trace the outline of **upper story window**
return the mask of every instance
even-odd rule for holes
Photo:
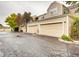
[[[57,8],[54,8],[49,11],[49,12],[54,15],[57,14]]]
[[[65,7],[64,6],[63,12],[64,14],[68,14],[69,13],[69,9]]]
[[[36,22],[38,19],[38,17],[36,17],[35,20]]]

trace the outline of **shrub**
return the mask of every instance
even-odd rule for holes
[[[62,35],[61,38],[62,39],[66,41],[71,41],[71,37],[66,35]]]
[[[71,34],[70,34],[73,39],[75,40],[79,39],[79,16],[74,16],[70,15],[70,18],[72,18],[71,30]]]

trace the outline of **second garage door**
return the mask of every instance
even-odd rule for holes
[[[26,32],[33,33],[37,33],[38,32],[38,28],[37,25],[31,25],[33,26],[28,26],[27,29],[28,31]]]
[[[53,36],[58,37],[62,35],[62,23],[54,23],[52,24],[42,24],[40,27],[41,31],[40,29],[40,34],[51,36]]]

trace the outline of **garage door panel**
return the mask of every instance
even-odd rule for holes
[[[40,29],[41,27],[41,34],[51,36],[56,36],[57,37],[61,35],[62,33],[62,23],[57,23],[59,24],[51,24],[41,25]]]
[[[31,33],[37,33],[37,26],[31,26],[27,27],[28,32]]]

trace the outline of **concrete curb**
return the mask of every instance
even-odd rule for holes
[[[66,41],[62,39],[59,38],[58,40],[64,43],[73,44],[78,44],[79,46],[79,41]]]

